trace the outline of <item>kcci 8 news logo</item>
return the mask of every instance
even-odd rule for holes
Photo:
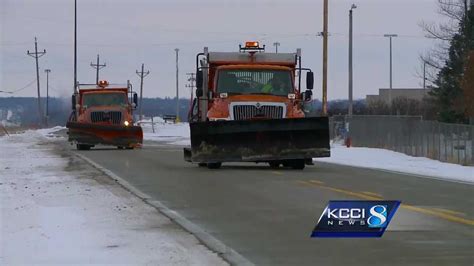
[[[382,236],[400,204],[400,201],[330,201],[320,217],[316,226],[310,237],[380,237]]]

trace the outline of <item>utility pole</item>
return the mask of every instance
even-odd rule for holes
[[[77,0],[74,0],[74,87],[73,85],[74,94],[78,93],[77,92]]]
[[[137,69],[136,73],[140,78],[140,93],[139,110],[139,120],[141,121],[143,117],[142,116],[142,107],[143,89],[143,81],[144,77],[145,77],[151,72],[147,71],[145,73],[144,68],[144,64],[142,63],[141,69],[140,73]]]
[[[275,46],[275,53],[278,53],[278,48],[280,45],[280,43],[279,42],[275,42],[274,41],[273,46]]]
[[[349,100],[349,104],[348,115],[351,117],[353,113],[353,9],[357,8],[356,4],[352,4],[352,5],[349,12],[349,80],[348,78],[349,86],[349,94],[348,96]]]
[[[45,69],[46,77],[46,86],[47,90],[46,101],[46,125],[48,125],[49,121],[49,73],[52,71],[49,69]]]
[[[37,94],[38,100],[37,98],[38,107],[39,123],[41,126],[44,122],[44,115],[42,110],[40,94],[40,85],[39,70],[39,66],[38,59],[45,54],[47,54],[45,48],[42,52],[38,52],[37,42],[37,38],[35,36],[35,52],[31,52],[31,54],[28,49],[27,51],[27,55],[28,55],[35,58],[36,64],[36,72],[37,90]]]
[[[384,37],[388,37],[389,38],[390,46],[390,70],[389,93],[389,101],[390,113],[391,115],[392,97],[392,38],[394,37],[398,37],[398,35],[396,34],[385,34]]]
[[[175,48],[176,56],[176,121],[178,122],[180,121],[179,116],[179,77],[178,79],[179,71],[179,65],[178,67],[179,59],[179,49],[177,48]]]
[[[322,91],[322,111],[323,115],[327,115],[327,81],[328,71],[327,67],[328,55],[328,0],[324,0],[324,6],[323,10],[324,14],[323,19],[323,70]]]
[[[102,64],[100,64],[99,53],[97,56],[97,60],[96,64],[90,63],[90,66],[96,69],[96,84],[99,84],[99,73],[100,69],[104,68],[105,66],[106,68],[106,63]]]
[[[192,107],[193,97],[194,83],[196,79],[195,78],[195,73],[187,73],[185,74],[191,77],[187,80],[191,83],[184,85],[189,88],[190,88],[191,92],[190,101],[190,111]]]

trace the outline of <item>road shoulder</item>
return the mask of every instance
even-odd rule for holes
[[[28,131],[23,134],[0,137],[1,157],[0,191],[1,213],[1,234],[0,265],[13,264],[112,264],[121,263],[137,265],[142,264],[165,265],[223,265],[227,264],[222,258],[200,243],[197,239],[154,208],[150,206],[98,170],[64,150],[57,149],[59,142],[64,142],[64,138],[57,138],[52,135],[45,137],[37,131]]]

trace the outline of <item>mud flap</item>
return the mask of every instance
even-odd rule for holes
[[[140,146],[143,142],[143,132],[141,126],[132,126],[124,127],[126,126],[103,125],[98,125],[86,123],[69,122],[65,125],[68,129],[69,141],[82,144],[95,145],[99,144],[108,145],[130,147],[135,147]]]
[[[309,118],[282,119],[227,121],[198,122],[190,123],[191,139],[191,154],[186,154],[195,162],[238,162],[243,161],[264,162],[293,159],[305,159],[317,157],[330,157],[329,134],[329,123],[327,117],[311,117]]]

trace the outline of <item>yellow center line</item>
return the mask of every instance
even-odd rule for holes
[[[474,226],[474,220],[457,216],[454,215],[455,211],[445,210],[443,208],[443,211],[434,209],[434,210],[418,207],[406,204],[401,204],[401,208],[425,214],[434,216],[450,221],[468,225]],[[309,182],[303,181],[297,181],[298,183],[306,186],[323,188],[326,189],[343,194],[354,197],[369,200],[382,200],[382,197],[370,196],[366,194],[351,191],[343,189],[336,188],[328,186],[314,184]]]
[[[402,204],[401,207],[407,209],[418,212],[435,216],[451,221],[456,222],[463,224],[474,226],[474,220],[463,218],[437,211],[418,207],[404,204]]]
[[[271,173],[278,175],[283,175],[283,173],[278,171],[272,171]]]
[[[451,214],[459,216],[465,216],[466,214],[462,212],[455,211],[447,209],[439,208],[430,208],[437,211],[442,212],[449,214]]]
[[[380,194],[376,193],[367,191],[363,191],[362,193],[373,196],[381,198],[384,197]]]
[[[309,182],[321,185],[325,183],[324,182],[316,180],[309,180]]]

